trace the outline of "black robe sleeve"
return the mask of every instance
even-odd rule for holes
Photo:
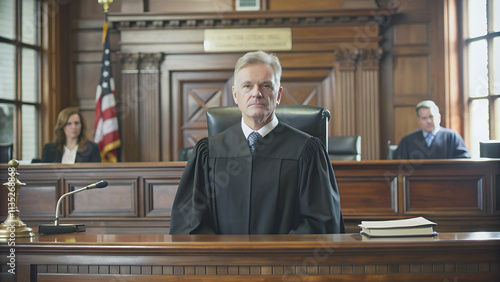
[[[403,138],[398,145],[398,146],[395,152],[394,153],[393,159],[409,159],[408,152],[408,144],[407,139]]]
[[[452,133],[454,138],[452,138],[453,142],[453,154],[452,158],[471,158],[470,152],[467,147],[464,140],[460,135],[459,133],[452,129]]]
[[[325,149],[320,140],[316,138],[310,138],[303,150],[299,163],[299,182],[298,186],[299,196],[299,221],[297,227],[290,231],[290,234],[322,234],[345,233],[344,225],[340,205],[340,199],[336,182],[332,166]]]
[[[209,192],[208,153],[208,139],[204,138],[198,142],[191,157],[185,168],[173,203],[172,210],[170,230],[170,234],[215,234],[210,212],[209,201]]]

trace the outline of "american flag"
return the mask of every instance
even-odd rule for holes
[[[101,154],[102,162],[117,162],[118,149],[121,145],[116,107],[114,81],[112,75],[109,38],[108,35],[108,23],[105,22],[103,30],[103,35],[104,51],[102,60],[100,81],[97,87],[96,96],[96,104],[94,126],[95,131],[94,136],[94,142],[98,144]]]

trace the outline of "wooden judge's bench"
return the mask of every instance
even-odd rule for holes
[[[348,233],[358,232],[360,220],[383,220],[423,216],[438,223],[436,230],[442,232],[479,231],[500,231],[500,159],[483,159],[479,160],[363,161],[336,161],[333,165],[340,193],[342,209]],[[186,162],[156,162],[154,163],[81,164],[69,165],[54,164],[50,165],[41,164],[23,165],[18,166],[19,180],[27,185],[20,189],[19,211],[23,221],[33,227],[54,221],[56,202],[61,195],[102,179],[107,180],[109,184],[108,188],[84,191],[62,199],[60,223],[83,223],[90,227],[113,233],[168,234],[171,206]],[[1,188],[0,193],[0,216],[3,222],[7,213],[7,189]],[[7,165],[0,165],[0,182],[7,183]]]
[[[500,281],[500,232],[441,233],[435,237],[391,238],[368,239],[358,233],[330,235],[175,235],[103,234],[90,229],[85,233],[54,235],[38,235],[32,239],[16,238],[15,255],[16,276],[8,273],[9,265],[7,256],[10,252],[5,243],[0,243],[2,272],[0,281],[148,281],[330,281],[489,281]]]
[[[483,159],[479,160],[375,161],[345,161],[333,162],[341,199],[342,209],[348,234],[336,235],[172,236],[168,235],[171,207],[185,164],[180,162],[98,164],[53,165],[39,164],[18,166],[19,180],[27,185],[20,189],[19,206],[22,220],[35,229],[40,223],[53,223],[56,203],[61,195],[102,179],[109,181],[108,188],[85,191],[65,198],[61,206],[61,223],[82,223],[87,225],[87,232],[58,235],[38,235],[30,239],[17,238],[15,247],[17,278],[7,273],[9,246],[0,241],[2,280],[15,278],[19,281],[76,281],[117,279],[121,281],[160,281],[164,277],[180,281],[321,281],[331,279],[346,281],[386,280],[407,281],[500,281],[500,160]],[[406,218],[422,216],[437,223],[438,236],[432,238],[381,239],[373,240],[360,236],[358,224],[363,220],[377,220]],[[0,191],[0,214],[3,222],[7,213],[7,188]],[[0,165],[0,181],[7,182],[7,165]]]

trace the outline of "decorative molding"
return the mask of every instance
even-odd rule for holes
[[[361,52],[360,49],[337,49],[335,53],[335,58],[338,63],[340,68],[343,70],[353,70],[355,69],[355,65],[357,61],[359,58]]]
[[[343,26],[348,25],[361,25],[373,22],[380,24],[385,23],[388,16],[389,18],[395,11],[387,8],[375,8],[371,9],[354,9],[325,12],[267,12],[263,11],[255,12],[250,12],[208,13],[194,14],[162,15],[154,14],[150,15],[144,14],[131,14],[113,13],[108,16],[108,20],[114,28],[121,29],[132,29],[199,28],[201,29],[223,27],[229,28],[248,27],[289,27],[322,26],[326,24]]]
[[[139,58],[139,54],[133,53],[135,54],[129,53],[117,53],[118,57],[120,60],[122,68],[122,71],[134,71],[138,70]]]
[[[289,278],[302,277],[325,277],[322,275],[337,275],[337,277],[347,277],[361,275],[394,275],[399,278],[399,275],[406,276],[410,273],[414,275],[419,274],[425,275],[436,274],[449,274],[458,271],[462,273],[479,274],[495,273],[496,263],[478,261],[471,262],[451,261],[444,263],[411,264],[407,263],[380,264],[360,263],[356,264],[286,265],[234,265],[230,264],[224,265],[213,265],[209,264],[191,265],[113,265],[106,264],[96,265],[71,265],[59,264],[55,265],[45,264],[38,265],[37,274],[61,273],[74,274],[87,274],[93,269],[101,275],[133,275],[137,276],[164,275],[168,277],[218,275],[235,278],[239,276],[250,277],[258,277],[264,275],[268,278],[273,277]]]
[[[141,72],[144,71],[158,71],[160,63],[163,61],[163,54],[161,53],[141,53],[140,56],[140,68]]]
[[[142,72],[146,71],[147,73],[152,71],[157,72],[161,63],[163,60],[163,53],[121,53],[117,53],[122,66],[122,72],[138,71],[139,70]]]
[[[360,49],[352,49],[340,49],[336,50],[335,57],[340,66],[343,70],[347,69],[354,70],[356,62],[359,60],[361,61],[363,69],[374,69],[378,70],[380,60],[384,51],[380,48]]]
[[[378,71],[379,63],[379,62],[382,56],[383,52],[382,48],[377,48],[375,49],[362,49],[360,53],[360,61],[361,59],[363,69],[377,69]]]

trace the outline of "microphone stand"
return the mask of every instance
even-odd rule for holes
[[[63,199],[68,196],[82,191],[97,188],[104,188],[109,184],[104,180],[98,182],[76,190],[67,193],[61,196],[57,202],[56,209],[54,225],[50,224],[45,224],[39,225],[38,233],[45,234],[58,234],[78,232],[85,232],[86,230],[85,224],[59,224],[59,215],[60,205]]]
[[[89,189],[87,188],[89,187],[85,187],[67,193],[61,196],[58,201],[56,207],[55,224],[55,226],[59,226],[59,217],[60,205],[63,199],[67,196],[77,193],[81,191]]]

